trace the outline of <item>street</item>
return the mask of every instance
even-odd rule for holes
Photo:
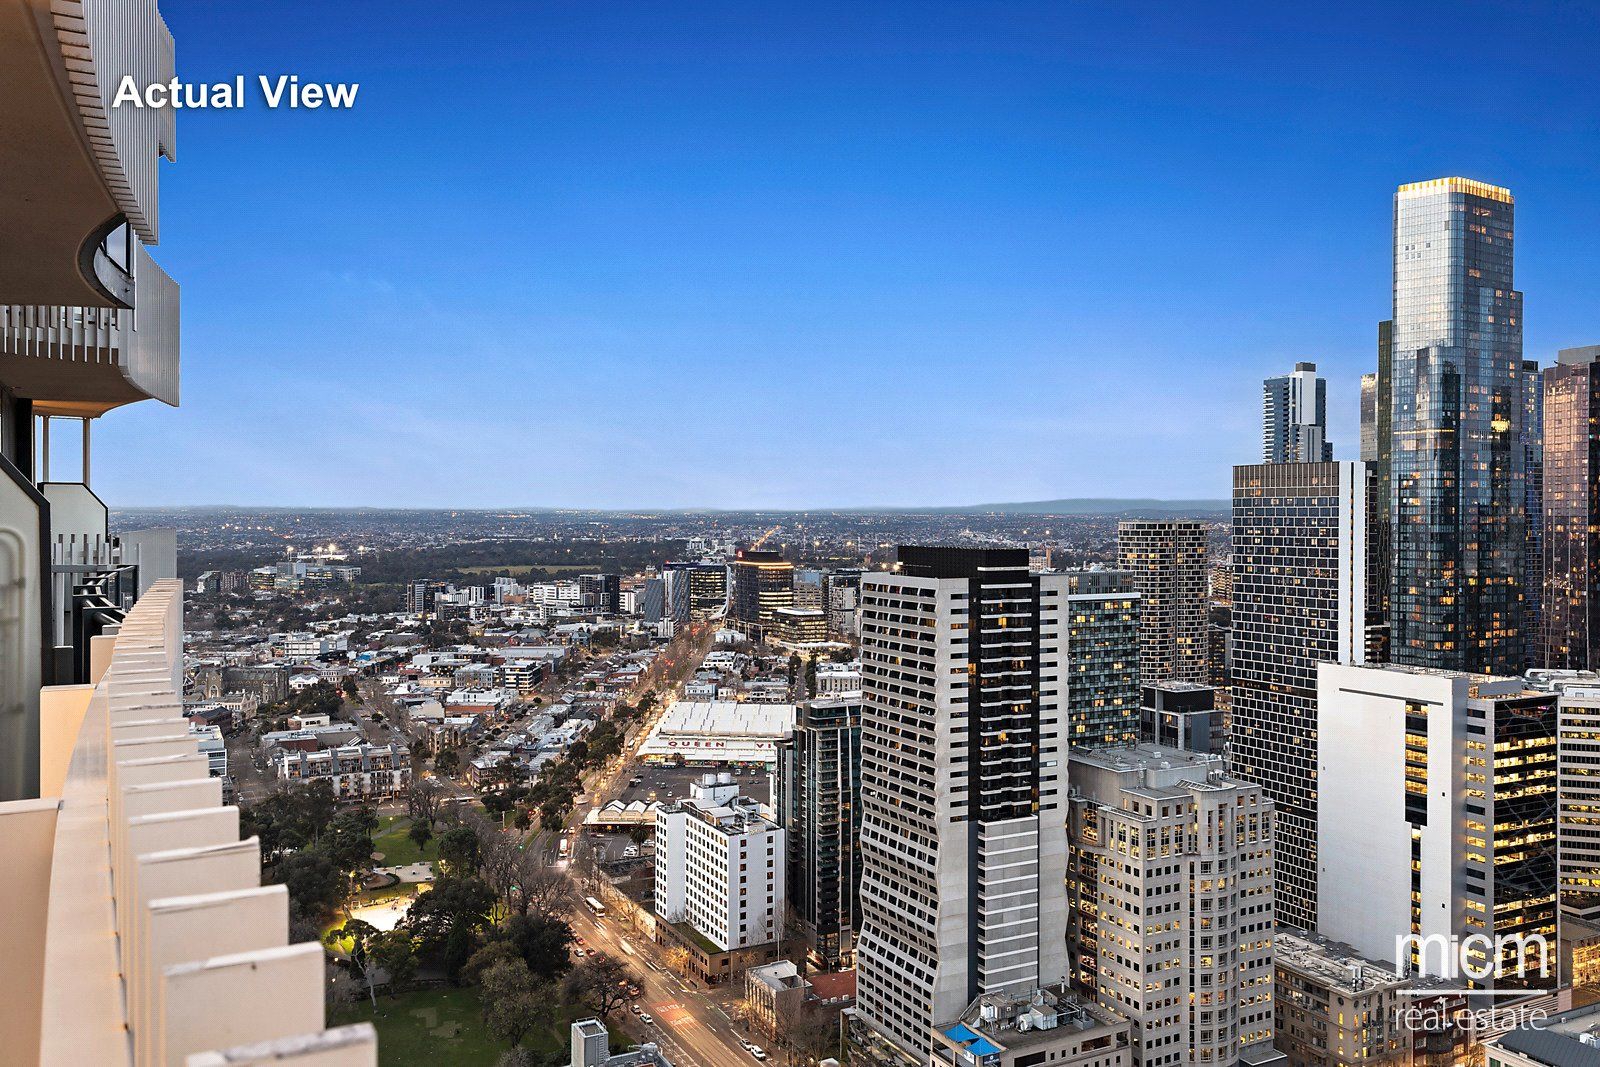
[[[637,973],[643,1009],[654,1017],[655,1023],[648,1027],[629,1015],[631,1029],[658,1043],[675,1067],[758,1067],[754,1058],[740,1044],[740,1027],[708,994],[692,988],[653,960],[654,945],[642,941],[642,936],[626,929],[616,930],[607,919],[598,919],[585,908],[576,908],[569,920],[575,934],[585,940],[586,948],[599,950],[625,962]],[[617,1030],[621,1016],[629,1014],[623,1008],[608,1025]],[[633,950],[631,954],[620,946],[625,939]]]

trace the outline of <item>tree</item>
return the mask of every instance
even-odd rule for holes
[[[514,945],[531,972],[537,977],[552,980],[564,974],[572,967],[571,956],[573,937],[571,929],[565,921],[557,918],[537,918],[525,915],[516,915],[505,927],[507,939]]]
[[[554,1011],[554,999],[548,986],[536,981],[526,966],[518,961],[503,961],[496,964],[484,973],[480,981],[481,996],[486,1006],[487,1028],[492,1036],[513,1046],[519,1045],[526,1034],[537,1026],[548,1023]]]
[[[571,880],[560,870],[544,864],[536,853],[526,848],[516,850],[512,867],[513,884],[511,905],[514,912],[541,920],[560,919],[571,911],[574,893]]]
[[[413,821],[408,831],[408,836],[417,846],[419,850],[425,849],[428,842],[433,836],[430,822],[421,820]]]
[[[494,904],[494,895],[484,883],[474,878],[459,878],[448,875],[435,882],[433,890],[420,895],[412,905],[404,921],[405,926],[415,935],[424,951],[438,955],[451,978],[456,979],[475,948],[479,932],[489,925],[490,912]]]
[[[267,884],[285,884],[293,904],[307,914],[318,915],[329,915],[343,903],[348,883],[346,877],[326,855],[316,850],[306,850],[284,856],[271,866],[265,877]]]
[[[388,976],[390,993],[396,992],[416,971],[415,945],[411,934],[403,929],[395,929],[379,934],[368,947],[369,955]]]
[[[466,876],[477,872],[479,865],[479,838],[474,828],[465,822],[452,827],[440,836],[437,850],[440,861],[451,874],[458,876]]]
[[[361,977],[367,988],[371,1002],[376,1007],[374,983],[378,965],[370,950],[380,934],[379,930],[363,920],[351,918],[346,921],[343,926],[329,931],[324,938],[324,943],[335,949],[347,941],[351,944],[345,951],[345,959],[352,970]]]
[[[446,748],[437,753],[434,759],[434,767],[437,772],[444,775],[451,776],[457,773],[460,767],[460,757],[454,748]]]
[[[652,836],[652,832],[649,828],[642,824],[638,824],[631,828],[629,832],[630,838],[637,844],[642,845]]]
[[[603,1016],[625,1005],[630,998],[626,986],[636,983],[637,977],[626,965],[614,957],[595,953],[583,959],[567,976],[566,987],[571,997],[584,1003]]]
[[[485,973],[499,964],[505,962],[517,962],[526,965],[516,944],[508,938],[500,937],[489,942],[475,952],[462,969],[462,977],[469,982],[480,983]],[[484,1001],[483,1006],[486,1018],[488,1005]]]

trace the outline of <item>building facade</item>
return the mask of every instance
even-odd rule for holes
[[[1143,745],[1072,753],[1069,846],[1070,939],[1075,963],[1071,980],[1081,993],[1131,1022],[1131,1062],[1138,1067],[1261,1064],[1274,1062],[1273,948],[1274,908],[1273,877],[1274,819],[1272,802],[1259,787],[1226,775],[1222,758]]]
[[[1066,571],[1067,633],[1066,696],[1070,744],[1075,747],[1133,744],[1139,740],[1140,598],[1129,573],[1114,571]]]
[[[360,801],[390,798],[403,795],[409,787],[411,779],[410,751],[398,742],[380,746],[362,743],[312,751],[282,748],[276,756],[277,774],[281,781],[305,784],[324,781],[329,785],[336,801]]]
[[[1399,1013],[1410,1004],[1403,992],[1410,984],[1388,967],[1363,958],[1343,946],[1309,934],[1279,929],[1275,937],[1275,990],[1277,1046],[1286,1056],[1288,1067],[1363,1067],[1410,1064],[1412,1036]]]
[[[659,808],[656,817],[656,909],[659,916],[673,925],[687,924],[722,952],[736,952],[777,942],[783,927],[786,850],[784,829],[761,815],[758,803],[742,796],[731,774],[706,775],[691,785],[689,796],[680,803]]]
[[[1326,381],[1316,373],[1316,364],[1300,361],[1290,374],[1266,379],[1263,388],[1263,463],[1324,462],[1333,460],[1333,446],[1327,439],[1326,421]]]
[[[1557,695],[1528,689],[1520,678],[1499,678],[1415,667],[1324,664],[1320,669],[1318,734],[1319,850],[1318,932],[1348,944],[1363,957],[1394,961],[1402,974],[1445,978],[1473,988],[1553,988],[1556,942],[1557,818]],[[1541,943],[1551,958],[1539,959]]]
[[[1322,662],[1361,663],[1366,652],[1367,538],[1368,471],[1364,463],[1265,463],[1234,468],[1233,553],[1234,583],[1230,675],[1232,705],[1230,740],[1233,769],[1241,778],[1261,785],[1274,802],[1281,832],[1276,864],[1279,910],[1285,921],[1306,929],[1316,928],[1317,874],[1316,822],[1317,669]]]
[[[1525,537],[1524,385],[1522,378],[1522,295],[1513,288],[1514,204],[1509,190],[1454,176],[1400,186],[1394,200],[1391,473],[1385,505],[1391,524],[1391,657],[1395,663],[1504,675],[1521,672],[1526,651],[1522,619]]]
[[[862,928],[857,940],[858,1020],[905,1059],[927,1062],[934,1024],[957,1017],[976,997],[989,992],[1026,992],[1066,974],[1063,814],[1067,753],[1064,700],[1066,579],[1029,573],[1027,549],[901,547],[895,571],[864,575],[862,585]]]
[[[791,916],[805,935],[812,959],[821,970],[835,970],[853,965],[854,937],[859,924],[861,801],[861,705],[858,693],[844,698],[821,698],[799,706],[792,736],[779,742],[772,802],[778,822],[784,829],[788,848],[786,898]]]
[[[1209,639],[1206,594],[1207,531],[1201,522],[1189,520],[1125,520],[1118,523],[1118,569],[1132,574],[1134,587],[1140,595],[1140,675],[1143,680],[1175,679],[1203,684],[1208,682]]]
[[[794,606],[794,567],[777,552],[742,548],[729,568],[729,591],[727,616],[729,625],[750,637],[760,640],[774,625],[777,611]]]
[[[1552,669],[1589,670],[1600,666],[1600,345],[1561,350],[1554,365],[1543,372],[1542,568],[1544,583],[1542,598],[1542,651],[1538,665]]]
[[[1522,628],[1525,651],[1523,666],[1527,668],[1545,667],[1543,631],[1544,558],[1543,553],[1543,437],[1544,433],[1543,404],[1544,391],[1542,371],[1537,360],[1524,360],[1521,378],[1524,389],[1524,412],[1521,441],[1524,464],[1524,509],[1525,527],[1522,588],[1523,600]]]

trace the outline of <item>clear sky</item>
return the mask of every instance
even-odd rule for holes
[[[1083,496],[1224,497],[1233,463],[1258,459],[1260,379],[1309,358],[1327,373],[1336,454],[1355,459],[1357,375],[1373,367],[1376,325],[1389,311],[1391,194],[1398,183],[1456,173],[1512,187],[1518,201],[1517,281],[1526,298],[1526,355],[1549,363],[1558,347],[1600,342],[1600,32],[1586,4],[1178,5],[1027,3],[367,2],[163,0],[185,81],[284,73],[361,85],[353,111],[236,110],[180,113],[177,163],[162,167],[162,263],[183,287],[183,407],[146,403],[108,415],[97,431],[96,486],[112,504],[731,507],[957,504]]]

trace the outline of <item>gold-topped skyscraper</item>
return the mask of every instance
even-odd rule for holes
[[[1391,655],[1395,663],[1500,674],[1519,673],[1525,666],[1522,609],[1525,515],[1522,428],[1525,412],[1522,355],[1522,295],[1513,288],[1514,204],[1509,189],[1452,176],[1400,186],[1394,199],[1392,352],[1390,389],[1392,436],[1385,499],[1391,542]]]

